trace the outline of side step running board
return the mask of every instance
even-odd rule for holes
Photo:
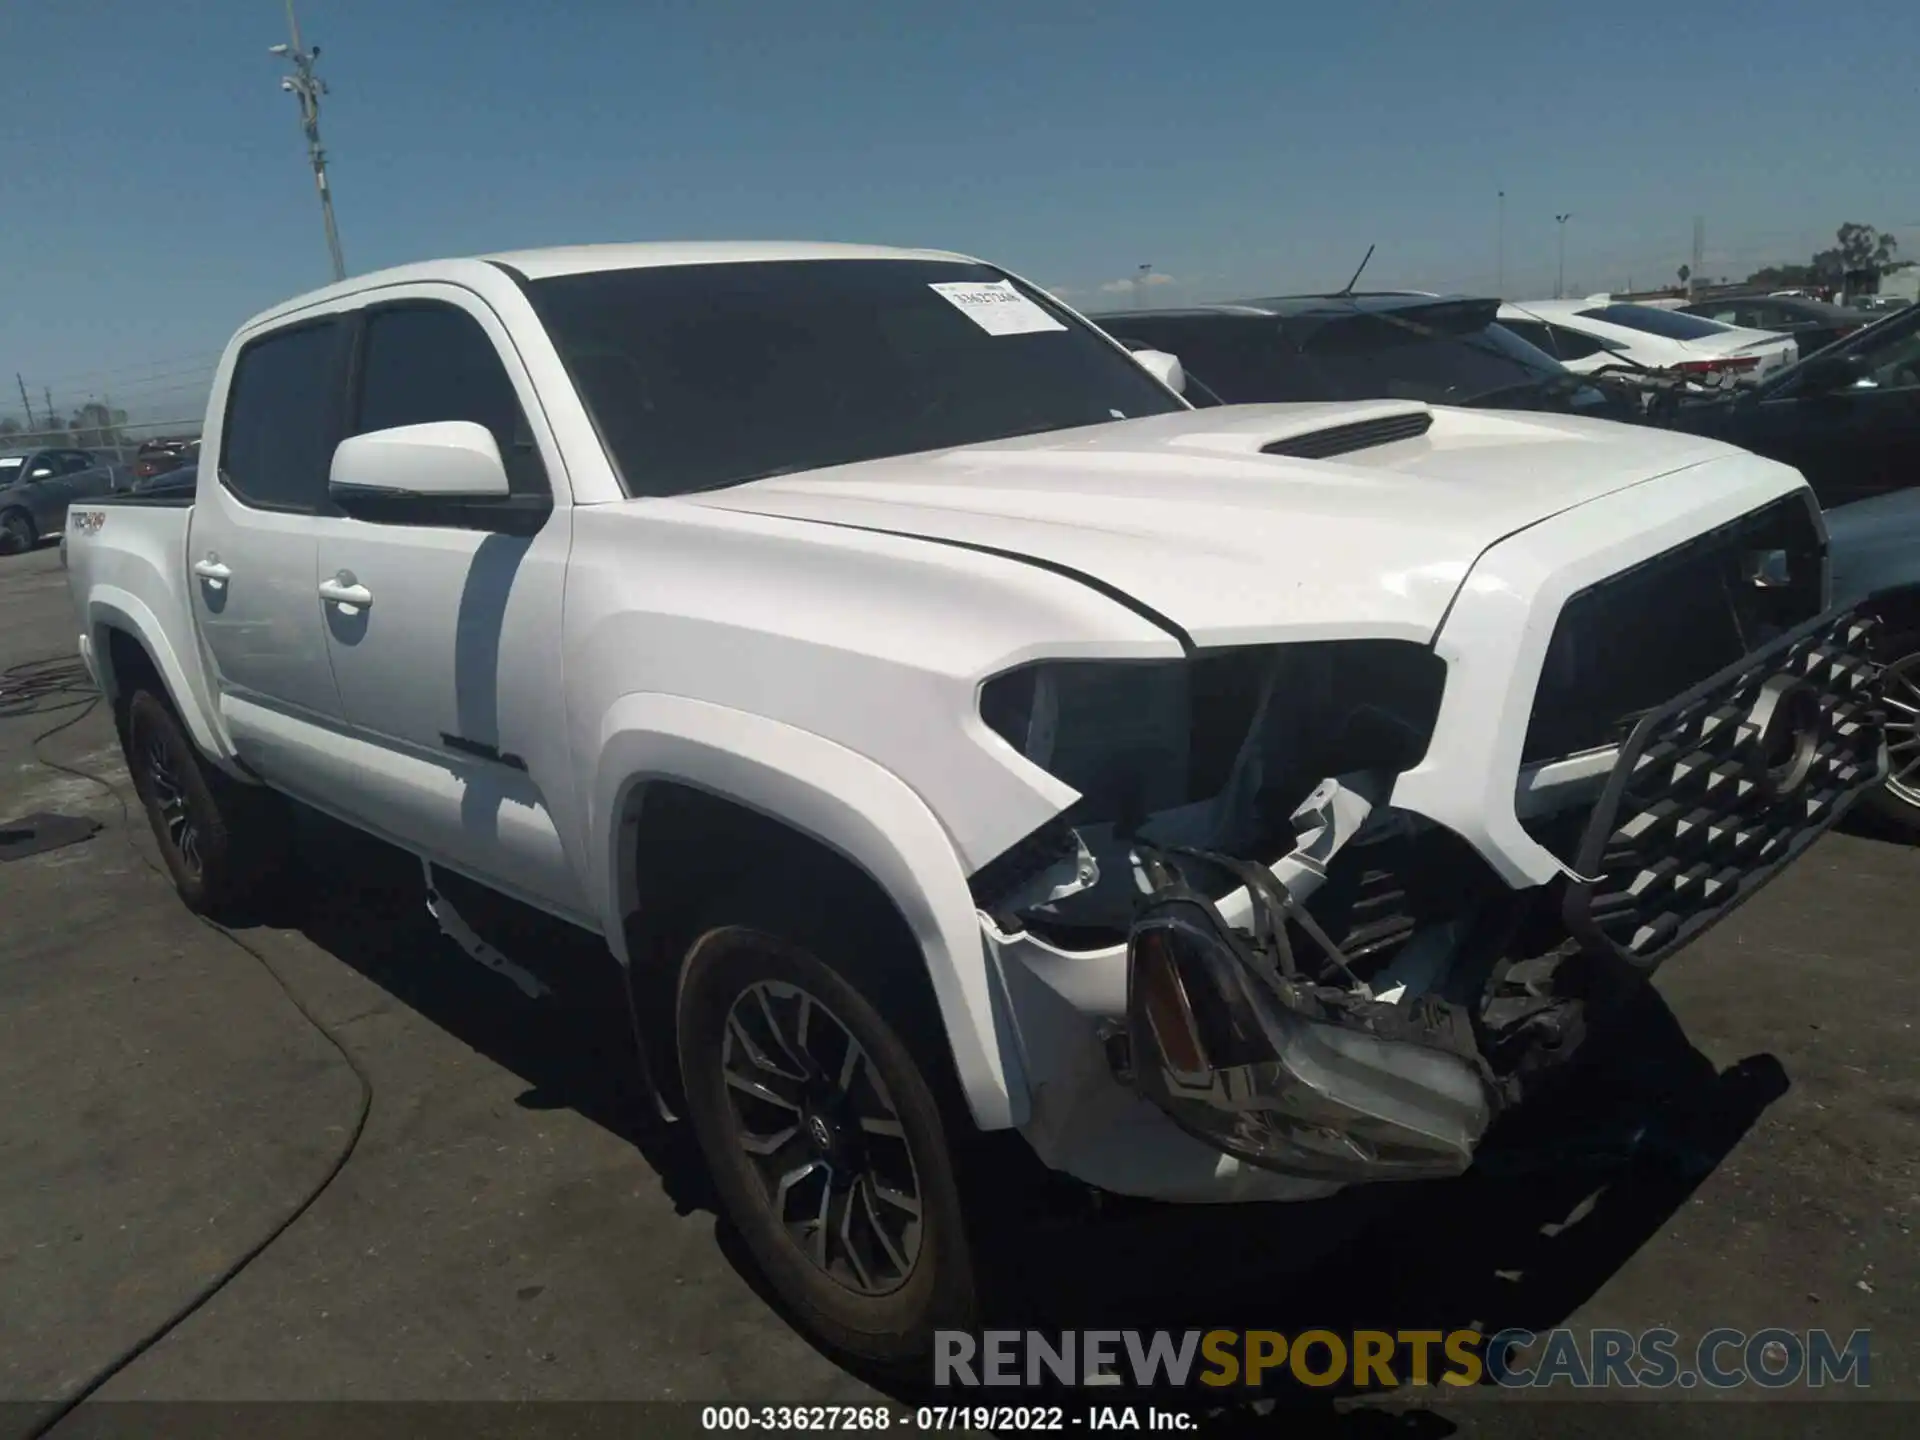
[[[552,994],[551,988],[529,971],[518,965],[478,935],[460,914],[453,902],[437,888],[431,863],[421,860],[428,912],[435,920],[441,932],[473,960],[508,979],[530,999],[539,999]]]

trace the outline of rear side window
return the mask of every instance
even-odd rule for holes
[[[492,340],[473,316],[455,306],[429,303],[379,308],[366,313],[354,434],[401,426],[457,420],[478,423],[494,435],[514,494],[549,495],[548,483],[515,389]]]
[[[1604,352],[1608,347],[1592,337],[1562,327],[1531,320],[1501,318],[1499,325],[1537,349],[1561,361],[1583,359]]]
[[[1577,312],[1582,317],[1678,341],[1689,341],[1722,334],[1719,323],[1681,312],[1657,307],[1628,304],[1611,304]]]
[[[269,509],[317,512],[328,509],[327,482],[337,428],[339,321],[330,320],[272,334],[247,345],[236,363],[220,445],[220,474],[224,483],[246,503]]]

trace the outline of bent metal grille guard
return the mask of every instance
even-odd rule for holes
[[[1872,621],[1842,607],[1797,628],[1640,718],[1624,745],[1580,842],[1562,912],[1570,932],[1587,952],[1649,970],[1741,904],[1830,827],[1861,794],[1885,778],[1888,763],[1878,699],[1878,666],[1869,658]]]

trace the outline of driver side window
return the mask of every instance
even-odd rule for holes
[[[1920,389],[1920,324],[1908,324],[1901,335],[1885,337],[1884,342],[1863,348],[1859,353],[1867,368],[1866,382],[1879,389]]]

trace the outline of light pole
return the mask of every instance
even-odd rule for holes
[[[326,85],[314,72],[314,63],[320,52],[317,45],[309,49],[303,45],[294,11],[293,0],[287,0],[286,7],[292,44],[270,46],[270,53],[287,59],[294,66],[294,74],[282,78],[281,89],[295,95],[301,110],[302,123],[322,209],[326,237],[335,281],[344,280],[346,272],[326,174],[326,159],[319,132],[320,97],[328,93]]]
[[[1500,189],[1497,198],[1497,250],[1496,295],[1500,298],[1505,298],[1504,273],[1505,241],[1504,235],[1505,219],[1505,191]]]
[[[1147,278],[1152,268],[1151,263],[1139,265],[1133,282],[1134,296],[1134,308],[1139,309],[1145,308]]]
[[[1558,227],[1558,255],[1556,275],[1555,299],[1564,298],[1565,225],[1571,217],[1571,212],[1556,215],[1555,219]]]

